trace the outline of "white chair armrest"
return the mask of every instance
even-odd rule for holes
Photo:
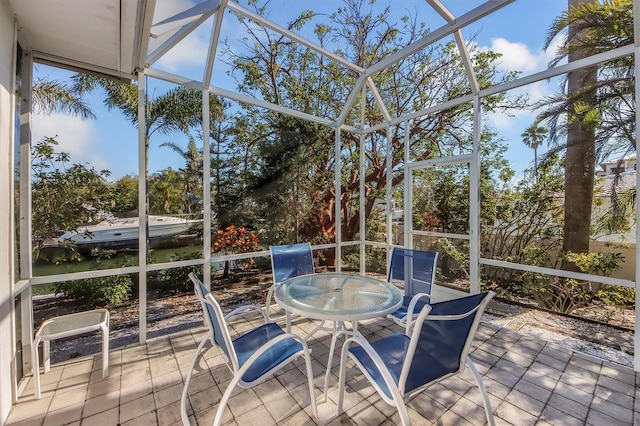
[[[261,307],[254,305],[244,305],[233,310],[224,316],[225,321],[227,321],[234,317],[247,313],[251,311],[259,311],[263,318],[265,323],[268,322],[268,316]]]
[[[425,293],[416,293],[412,298],[407,308],[407,313],[405,317],[406,327],[406,334],[410,336],[410,329],[414,321],[413,316],[414,318],[414,311],[417,304],[421,299],[426,298],[430,298],[432,295]]]

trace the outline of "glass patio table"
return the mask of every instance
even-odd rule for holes
[[[324,384],[324,394],[326,399],[333,354],[337,339],[342,335],[360,335],[357,326],[358,321],[384,316],[398,309],[402,304],[403,297],[401,291],[394,285],[372,277],[362,275],[341,273],[317,273],[290,278],[275,287],[274,296],[277,303],[287,311],[312,319],[324,321],[310,332],[309,337],[319,329],[326,329],[332,331],[332,337]],[[322,326],[326,320],[333,321],[333,329],[326,328]],[[351,330],[345,329],[344,322],[352,322]]]

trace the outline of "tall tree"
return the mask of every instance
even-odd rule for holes
[[[75,87],[70,87],[66,84],[62,82],[54,80],[39,79],[33,84],[32,93],[32,101],[34,111],[44,114],[49,114],[55,112],[61,112],[76,116],[83,118],[95,118],[95,115],[88,104],[84,100],[81,95]]]
[[[548,133],[548,129],[535,123],[525,129],[521,136],[525,145],[534,150],[534,175],[538,174],[537,173],[538,167],[538,158],[537,149],[540,147]]]
[[[565,218],[563,238],[563,251],[576,253],[589,252],[589,243],[595,172],[595,123],[588,117],[584,115],[585,110],[577,103],[573,103],[568,111],[567,147],[565,159]],[[581,101],[588,106],[594,105],[596,100],[595,84],[597,80],[597,67],[589,67],[570,72],[567,78],[567,90],[569,95],[580,93]],[[578,22],[569,24],[567,42],[580,45],[580,38],[583,32]],[[588,56],[590,52],[584,49],[578,48],[567,53],[569,62],[573,62]],[[585,0],[569,0],[569,10],[578,7]],[[565,261],[564,268],[578,271],[577,265]],[[587,107],[587,111],[592,109]]]
[[[290,213],[297,207],[304,216],[292,216],[282,225],[279,237],[292,241],[298,228],[303,238],[326,242],[334,241],[336,233],[335,201],[340,203],[343,240],[353,240],[359,231],[360,209],[359,197],[365,197],[364,218],[369,217],[377,199],[383,198],[387,182],[387,129],[365,135],[365,175],[359,173],[359,156],[360,136],[350,132],[342,132],[342,191],[340,199],[336,200],[336,189],[333,184],[333,170],[337,162],[334,151],[334,131],[323,126],[285,117],[281,114],[249,110],[262,124],[263,133],[253,133],[255,142],[260,144],[263,152],[272,154],[271,161],[262,163],[260,183],[277,182],[279,211]],[[240,90],[279,105],[334,120],[339,117],[359,76],[340,64],[265,28],[246,23],[246,54],[239,54],[237,49],[229,49]],[[399,116],[456,98],[471,91],[457,47],[451,44],[430,46],[372,76],[386,107],[393,116]],[[330,25],[317,25],[313,30],[318,44],[339,54],[360,67],[366,69],[428,33],[427,27],[408,16],[401,26],[389,27],[389,7],[376,14],[372,2],[361,0],[346,0],[330,18]],[[414,119],[408,135],[412,161],[470,152],[473,120],[470,103]],[[373,95],[368,94],[363,98],[360,94],[346,118],[346,124],[356,127],[371,127],[385,121]],[[477,51],[472,54],[474,68],[481,88],[514,76],[498,74],[495,67],[496,53]],[[392,185],[399,185],[404,177],[398,165],[403,161],[404,130],[401,125],[389,129],[394,152],[391,166],[393,170]],[[503,96],[483,98],[483,112],[513,106]],[[289,24],[289,29],[298,31],[310,24],[314,12],[305,12]],[[292,205],[293,200],[305,200],[300,207]],[[365,182],[364,194],[360,189],[361,179]],[[365,113],[364,123],[359,115],[363,109]],[[257,4],[257,13],[263,12]],[[306,163],[304,170],[297,168]],[[284,220],[282,213],[277,219]]]
[[[81,164],[72,164],[69,153],[55,151],[58,143],[54,138],[45,138],[32,146],[32,174],[33,178],[32,189],[32,233],[34,241],[34,254],[36,259],[49,238],[58,237],[62,231],[73,230],[83,223],[96,220],[95,213],[107,207],[110,202],[107,185],[105,179],[110,173],[106,170],[98,171],[91,167]]]
[[[183,148],[178,144],[174,142],[166,142],[161,144],[160,147],[165,147],[169,148],[180,155],[185,162],[185,167],[179,171],[183,174],[185,196],[193,195],[198,197],[202,196],[203,169],[202,158],[202,152],[197,148],[195,140],[191,135],[189,139],[186,149]],[[191,203],[187,203],[187,198],[185,197],[186,212],[191,213]]]
[[[566,135],[566,145],[559,145],[560,149],[566,148],[565,161],[565,217],[563,250],[579,253],[589,251],[589,245],[596,160],[601,153],[606,155],[611,146],[619,147],[621,142],[635,151],[635,100],[633,96],[633,67],[632,58],[626,57],[572,72],[567,75],[567,93],[549,99],[541,104],[546,109],[539,117],[548,120],[551,139]],[[555,65],[565,58],[572,62],[600,52],[633,43],[633,21],[631,0],[569,0],[569,7],[566,13],[557,18],[550,29],[546,43],[547,48],[556,36],[567,30],[567,34],[551,64]],[[565,269],[578,270],[574,264],[564,264]]]
[[[167,214],[181,214],[185,213],[186,205],[186,194],[183,184],[183,178],[182,173],[175,171],[169,167],[151,175],[149,179],[148,191],[150,200],[149,213],[162,215]]]
[[[173,132],[181,132],[185,133],[202,122],[202,96],[200,91],[184,87],[177,87],[155,98],[148,97],[145,101],[146,106],[145,127],[145,164],[148,165],[149,145],[150,138],[154,133],[163,134],[169,134]],[[85,74],[76,74],[73,78],[75,82],[73,89],[82,94],[100,87],[106,92],[104,103],[107,108],[120,110],[127,119],[134,125],[138,125],[138,87],[133,84],[125,84],[106,79],[98,78]],[[214,120],[218,113],[219,100],[211,95],[211,116]],[[149,192],[148,190],[145,211],[149,212]],[[148,169],[145,178],[148,187]]]
[[[259,159],[255,152],[254,133],[250,123],[246,121],[249,117],[242,116],[231,110],[231,102],[223,102],[221,118],[212,124],[210,133],[211,141],[210,149],[211,159],[212,201],[215,206],[216,218],[219,229],[225,229],[232,225],[254,228],[260,225],[257,221],[258,217],[255,206],[247,195],[248,185],[254,173],[258,168]]]

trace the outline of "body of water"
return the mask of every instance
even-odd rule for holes
[[[97,270],[111,269],[138,265],[138,250],[123,250],[111,254],[106,251],[97,254],[84,253],[76,260],[64,260],[64,253],[60,248],[45,254],[33,264],[33,276],[43,276]],[[170,262],[180,260],[203,258],[203,253],[202,245],[193,245],[155,248],[149,250],[149,264]]]

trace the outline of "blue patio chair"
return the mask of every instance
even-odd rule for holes
[[[241,307],[234,310],[225,316],[216,300],[195,274],[190,272],[189,276],[193,283],[195,292],[202,305],[205,321],[209,330],[200,343],[195,353],[191,367],[184,384],[181,400],[181,418],[184,425],[189,425],[186,402],[190,380],[201,353],[206,343],[210,342],[220,350],[224,356],[233,376],[222,397],[214,419],[214,425],[219,425],[226,405],[236,385],[245,388],[256,386],[266,380],[283,367],[302,355],[305,359],[310,398],[313,415],[318,418],[317,407],[313,387],[313,377],[310,352],[305,341],[297,335],[284,332],[281,327],[272,322],[266,322],[266,315],[263,310],[255,306]],[[265,323],[239,336],[232,339],[226,321],[239,313],[257,310],[265,318]]]
[[[351,358],[387,404],[397,407],[402,424],[409,426],[411,422],[404,401],[426,388],[429,384],[463,372],[466,364],[470,369],[481,392],[487,421],[489,425],[495,425],[489,399],[481,377],[468,354],[483,312],[490,299],[494,296],[494,292],[486,292],[424,306],[411,328],[411,335],[398,333],[374,342],[370,343],[360,336],[348,338],[342,348],[339,378],[338,415],[342,413],[345,384],[347,357]]]
[[[312,250],[310,243],[301,243],[286,245],[270,246],[273,279],[274,283],[269,290],[267,294],[265,310],[268,322],[270,313],[273,294],[275,287],[287,279],[303,275],[314,273],[314,268]],[[290,314],[287,310],[286,315],[286,326],[287,332],[290,332],[291,326]]]
[[[407,328],[411,321],[407,321],[408,318],[414,320],[425,304],[429,303],[433,284],[435,280],[436,264],[438,256],[438,252],[416,250],[394,247],[392,252],[388,275],[388,283],[398,283],[403,282],[405,293],[402,306],[390,315],[397,324]]]

